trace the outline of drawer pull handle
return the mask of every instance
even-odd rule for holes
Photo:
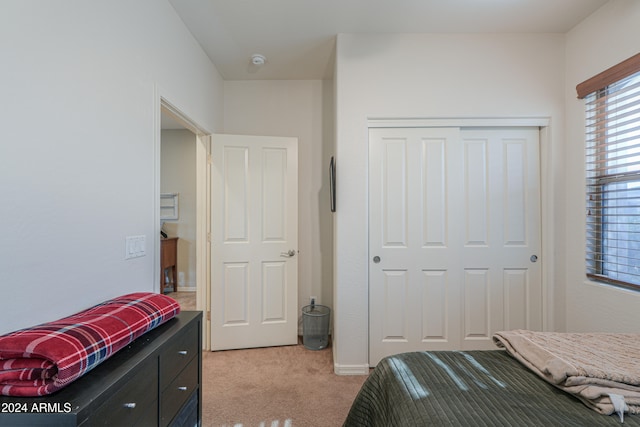
[[[126,408],[130,409],[134,409],[136,407],[136,403],[132,402],[130,403],[125,403],[123,406]]]
[[[183,351],[178,351],[178,354],[185,356],[186,356],[188,352],[185,350],[181,350]]]
[[[183,391],[187,391],[188,389],[188,387],[182,386],[178,387],[178,390]]]

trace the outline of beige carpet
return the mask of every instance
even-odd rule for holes
[[[366,377],[362,376],[338,376],[333,373],[332,352],[331,348],[318,351],[307,350],[302,345],[294,346],[214,352],[204,352],[203,357],[203,426],[290,427],[341,426],[355,397]]]
[[[367,376],[338,376],[333,373],[332,348],[315,351],[305,349],[302,345],[293,346],[214,352],[203,352],[203,395],[202,426],[207,427],[324,427],[341,426],[357,393]],[[187,292],[176,292],[169,295],[177,299],[185,310],[195,309],[194,296]]]

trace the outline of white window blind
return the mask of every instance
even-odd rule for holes
[[[587,214],[586,235],[587,239],[586,254],[586,271],[589,278],[616,284],[640,288],[640,70],[585,95],[586,107],[586,176]]]

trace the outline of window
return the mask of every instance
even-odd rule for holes
[[[580,85],[585,85],[594,79],[599,81],[597,87],[591,86],[588,93],[579,93],[582,86],[578,86],[579,97],[585,98],[586,118],[586,185],[587,207],[586,232],[586,272],[588,277],[595,280],[640,289],[640,54]],[[604,73],[613,74],[617,68],[617,74],[603,80]],[[624,65],[625,71],[621,73],[619,68]],[[634,65],[630,67],[630,60]]]

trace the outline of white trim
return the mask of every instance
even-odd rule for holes
[[[196,135],[200,136],[205,135],[211,134],[203,128],[194,121],[189,117],[180,109],[174,104],[173,104],[161,95],[160,100],[161,110],[164,110],[164,112],[178,121],[186,128]]]
[[[396,128],[419,127],[526,127],[545,127],[550,125],[550,118],[546,117],[507,117],[487,118],[462,117],[458,118],[368,118],[368,128]]]
[[[161,226],[160,211],[161,202],[160,198],[161,190],[161,138],[162,134],[161,123],[161,100],[160,91],[157,85],[154,85],[153,112],[153,128],[154,134],[153,157],[153,211],[152,215],[153,219],[153,228],[154,232],[151,240],[153,248],[153,254],[155,254],[153,258],[153,290],[159,293],[163,291],[160,285],[161,276],[160,271],[160,236]]]
[[[555,234],[554,208],[554,189],[552,176],[553,162],[553,155],[551,147],[551,130],[549,125],[540,127],[539,133],[540,153],[540,218],[541,224],[540,236],[541,240],[540,257],[542,264],[542,296],[542,331],[555,331],[555,306],[554,289],[555,257],[555,249],[557,244],[554,238]]]
[[[367,364],[346,365],[342,364],[334,363],[334,373],[337,375],[341,375],[345,376],[350,375],[369,375],[369,365]]]
[[[207,177],[207,183],[203,186],[196,189],[197,194],[197,217],[200,221],[196,236],[197,241],[205,244],[198,244],[196,249],[197,297],[196,302],[197,310],[209,311],[209,294],[208,259],[207,253],[209,246],[207,242],[208,223],[210,217],[208,213],[208,200],[198,200],[203,197],[208,198],[208,172],[207,155],[210,148],[210,138],[211,132],[190,118],[186,111],[167,99],[164,90],[154,83],[153,115],[154,135],[153,161],[154,165],[153,182],[153,210],[154,234],[152,239],[154,252],[153,271],[154,282],[153,289],[160,293],[160,231],[161,227],[160,210],[161,156],[161,138],[162,134],[161,123],[162,112],[167,113],[196,135],[197,142],[196,157],[196,175],[199,179],[203,176]],[[205,315],[202,331],[203,347],[206,351],[210,348],[209,333],[210,324]],[[199,263],[206,259],[204,267]]]
[[[617,292],[623,294],[629,295],[629,297],[636,297],[639,292],[635,289],[627,288],[622,286],[611,284],[604,282],[600,282],[592,280],[586,279],[583,282],[584,285],[589,286],[594,288],[605,289],[608,291]]]
[[[209,240],[211,219],[210,212],[210,185],[211,179],[209,159],[211,150],[211,135],[198,135],[196,147],[196,216],[197,220],[196,229],[196,269],[196,285],[197,289],[196,304],[196,310],[204,311],[203,332],[202,341],[203,349],[207,350],[211,349],[210,336],[210,323],[206,313],[210,312],[210,244]]]

